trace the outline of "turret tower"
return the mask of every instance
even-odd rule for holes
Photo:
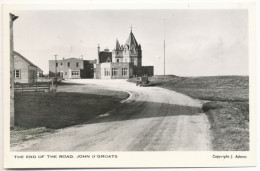
[[[132,31],[132,26],[131,29],[130,34],[124,45],[120,45],[118,40],[116,40],[116,45],[114,51],[113,49],[112,57],[113,57],[112,61],[115,62],[123,62],[132,63],[136,66],[142,66],[142,53],[141,46],[136,40],[134,35]]]

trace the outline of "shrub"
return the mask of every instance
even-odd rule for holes
[[[208,103],[204,103],[202,107],[202,110],[205,112],[209,111],[209,110],[222,108],[226,106],[227,104],[224,102],[206,102]]]

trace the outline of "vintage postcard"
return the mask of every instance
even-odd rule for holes
[[[5,147],[4,156],[5,168],[127,168],[158,167],[215,167],[256,166],[256,160],[256,78],[255,3],[162,3],[158,2],[148,3],[101,3],[89,2],[84,4],[3,4],[3,29],[4,49],[3,53],[4,93],[4,143]]]

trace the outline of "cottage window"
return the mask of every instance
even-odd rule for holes
[[[64,64],[61,63],[60,65],[62,66]]]
[[[119,63],[119,59],[117,59],[117,63]]]
[[[68,62],[68,67],[70,67],[70,62]]]
[[[19,70],[14,70],[14,77],[17,78],[21,78],[21,71]]]
[[[79,65],[78,61],[77,63],[76,61],[76,67],[80,66]]]
[[[72,71],[72,76],[79,76],[79,71]]]
[[[118,68],[112,68],[112,76],[117,76],[118,74]]]
[[[128,74],[128,68],[122,68],[122,76],[127,76]]]
[[[58,67],[58,63],[56,63],[56,67]]]
[[[110,69],[108,68],[104,68],[104,75],[106,76],[110,76]]]

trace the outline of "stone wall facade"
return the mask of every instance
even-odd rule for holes
[[[113,48],[112,53],[107,49],[103,50],[105,51],[100,52],[100,47],[98,44],[98,62],[94,67],[94,78],[99,79],[127,79],[132,77],[145,76],[153,76],[154,74],[154,67],[152,66],[142,66],[142,51],[141,44],[138,43],[132,31],[132,29],[129,35],[129,36],[124,45],[120,44],[118,40],[116,40],[116,45],[114,49]],[[110,58],[112,54],[112,61]]]

